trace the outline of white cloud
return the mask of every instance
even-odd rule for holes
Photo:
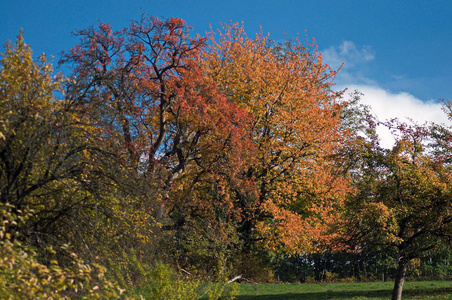
[[[344,41],[338,46],[332,46],[322,51],[323,61],[329,65],[334,70],[338,69],[342,66],[341,70],[338,74],[335,81],[338,84],[344,85],[352,83],[354,84],[377,85],[376,81],[365,75],[366,65],[375,59],[375,56],[374,52],[370,46],[362,46],[358,47],[351,41]]]
[[[376,80],[366,75],[371,67],[369,63],[375,59],[376,55],[370,46],[356,46],[354,42],[350,41],[343,41],[339,46],[331,46],[322,52],[324,62],[328,64],[334,69],[339,68],[343,62],[344,64],[335,81],[339,90],[346,88],[350,91],[356,90],[362,93],[361,102],[371,107],[373,113],[379,120],[383,122],[397,117],[401,122],[411,123],[411,120],[419,124],[423,124],[427,122],[443,123],[451,126],[451,124],[446,115],[442,110],[442,104],[436,101],[425,101],[417,98],[408,92],[399,92],[395,93],[381,88]],[[377,131],[381,139],[381,146],[389,148],[393,145],[394,140],[390,132],[383,126],[379,126]]]
[[[324,61],[328,63],[333,69],[337,69],[344,63],[343,69],[351,69],[355,67],[360,64],[373,60],[375,56],[370,46],[364,46],[357,48],[355,44],[351,41],[343,41],[338,47],[332,46],[322,52]]]
[[[406,92],[396,93],[389,92],[377,86],[361,85],[354,85],[352,84],[347,86],[349,91],[357,90],[362,93],[361,102],[371,107],[373,113],[377,116],[378,120],[383,122],[393,118],[397,118],[401,121],[409,124],[413,121],[419,124],[423,124],[427,122],[442,123],[447,125],[451,125],[450,121],[442,110],[442,104],[436,101],[423,101]],[[392,146],[394,141],[390,132],[382,126],[378,127],[377,131],[381,139],[381,146],[388,148]]]

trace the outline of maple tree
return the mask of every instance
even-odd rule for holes
[[[429,126],[409,125],[395,121],[385,124],[392,129],[396,139],[396,145],[391,149],[382,149],[376,144],[365,147],[360,160],[361,166],[355,176],[358,189],[352,196],[348,203],[349,211],[348,223],[344,225],[353,241],[357,251],[364,245],[370,245],[395,256],[398,265],[392,299],[401,299],[403,285],[409,263],[415,258],[419,258],[428,251],[436,249],[440,245],[439,240],[450,241],[452,227],[451,182],[452,171],[450,163],[450,150],[451,134],[447,128],[437,125]]]

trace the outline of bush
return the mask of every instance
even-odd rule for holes
[[[16,300],[27,299],[69,299],[73,298],[84,299],[119,299],[122,290],[105,277],[105,268],[95,264],[90,265],[84,264],[76,254],[70,253],[67,247],[60,250],[66,251],[70,260],[65,268],[60,267],[55,259],[51,260],[48,266],[39,262],[37,253],[33,248],[22,243],[18,238],[18,233],[13,230],[18,224],[26,219],[28,214],[22,215],[20,211],[16,214],[12,213],[12,206],[5,204],[0,207],[0,242],[0,299]],[[56,256],[56,252],[51,248],[47,248],[46,257]]]
[[[129,293],[129,297],[140,297],[140,299],[151,299],[155,300],[164,299],[185,300],[198,299],[207,297],[210,300],[216,300],[220,298],[230,300],[234,299],[238,292],[236,285],[228,283],[226,278],[213,283],[204,283],[196,278],[194,275],[183,274],[179,274],[171,265],[160,262],[152,264],[143,262],[137,255],[133,249],[128,252],[123,254],[121,261],[110,262],[109,269],[113,271],[115,278],[122,284],[126,286],[134,286],[136,289],[134,293]]]

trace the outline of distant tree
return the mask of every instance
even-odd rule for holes
[[[100,23],[98,28],[90,28],[79,31],[80,43],[65,54],[60,63],[72,63],[74,82],[68,88],[69,97],[74,101],[83,104],[92,121],[104,135],[110,149],[119,156],[140,174],[152,173],[159,168],[164,170],[163,184],[168,185],[181,175],[188,165],[195,162],[201,154],[207,156],[209,152],[216,152],[216,144],[206,136],[223,134],[225,139],[239,131],[234,125],[243,121],[244,112],[228,102],[216,89],[215,84],[204,77],[200,70],[200,54],[205,45],[206,38],[189,36],[190,28],[183,20],[176,18],[161,21],[157,18],[143,16],[141,20],[132,23],[130,27],[114,33],[109,24]]]
[[[386,123],[396,138],[396,145],[391,149],[382,149],[376,144],[368,144],[357,158],[361,166],[355,174],[357,192],[348,200],[348,211],[349,215],[347,226],[349,236],[354,237],[355,251],[360,251],[362,246],[372,246],[377,250],[394,255],[398,266],[395,276],[395,283],[392,300],[401,299],[403,286],[409,264],[414,259],[419,258],[441,245],[438,241],[450,242],[452,235],[452,171],[450,146],[452,141],[449,129],[438,125],[430,126],[409,125],[395,121]]]

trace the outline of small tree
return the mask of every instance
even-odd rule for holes
[[[452,170],[450,151],[451,136],[450,131],[443,127],[435,125],[430,127],[414,125],[410,126],[393,120],[387,124],[393,131],[396,141],[395,146],[389,150],[379,148],[377,144],[368,145],[361,154],[361,166],[355,175],[357,190],[349,200],[348,205],[349,221],[347,225],[350,236],[354,239],[358,251],[361,244],[370,245],[394,255],[398,265],[395,277],[395,282],[392,299],[400,300],[409,262],[438,247],[438,239],[450,240],[452,231]]]

